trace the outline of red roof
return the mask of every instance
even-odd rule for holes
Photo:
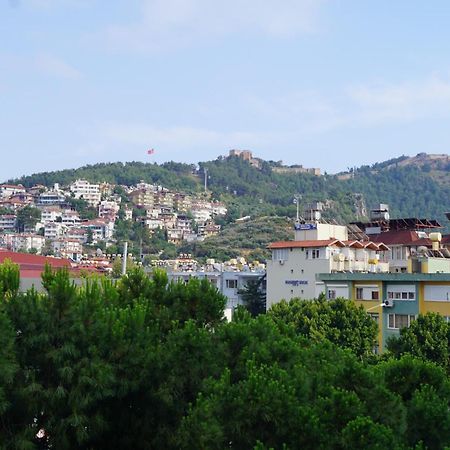
[[[375,235],[370,235],[371,240],[374,242],[379,243],[381,242],[387,245],[417,245],[416,242],[420,239],[416,231],[408,230],[403,230],[401,231],[389,231],[385,232]]]
[[[49,257],[9,251],[0,250],[0,263],[3,263],[7,259],[11,260],[14,263],[19,265],[21,270],[38,270],[42,271],[47,263],[53,268],[61,268],[65,267],[70,268],[71,264],[69,260],[66,259]]]
[[[331,239],[327,240],[316,240],[294,241],[280,241],[269,244],[268,249],[292,248],[300,248],[321,247],[326,247],[335,245],[336,246],[343,247],[347,246],[342,241],[335,239]]]

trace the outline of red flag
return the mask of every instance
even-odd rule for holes
[[[150,155],[155,153],[155,151],[152,147],[152,149],[147,150],[147,154]]]

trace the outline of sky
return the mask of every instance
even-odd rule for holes
[[[312,167],[331,173],[404,155],[421,153],[450,153],[450,5],[447,0],[374,0],[0,0],[0,181],[37,172],[78,167],[102,162],[125,161],[165,162],[170,160],[193,163],[215,159],[233,149],[249,149],[259,158]],[[151,147],[155,154],[146,154]]]

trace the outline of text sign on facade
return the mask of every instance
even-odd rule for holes
[[[285,280],[285,284],[290,285],[296,286],[303,285],[307,285],[308,283],[308,281],[306,280]]]
[[[317,224],[302,224],[296,223],[294,226],[295,230],[316,230],[317,228]]]

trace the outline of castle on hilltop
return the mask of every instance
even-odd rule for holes
[[[301,165],[283,166],[280,160],[280,165],[272,168],[273,172],[284,174],[303,173],[307,173],[319,176],[321,175],[320,168],[305,168]],[[243,150],[233,149],[229,151],[229,157],[238,157],[249,162],[253,166],[257,168],[261,168],[261,164],[262,160],[258,158],[254,158],[252,152],[249,150]]]

